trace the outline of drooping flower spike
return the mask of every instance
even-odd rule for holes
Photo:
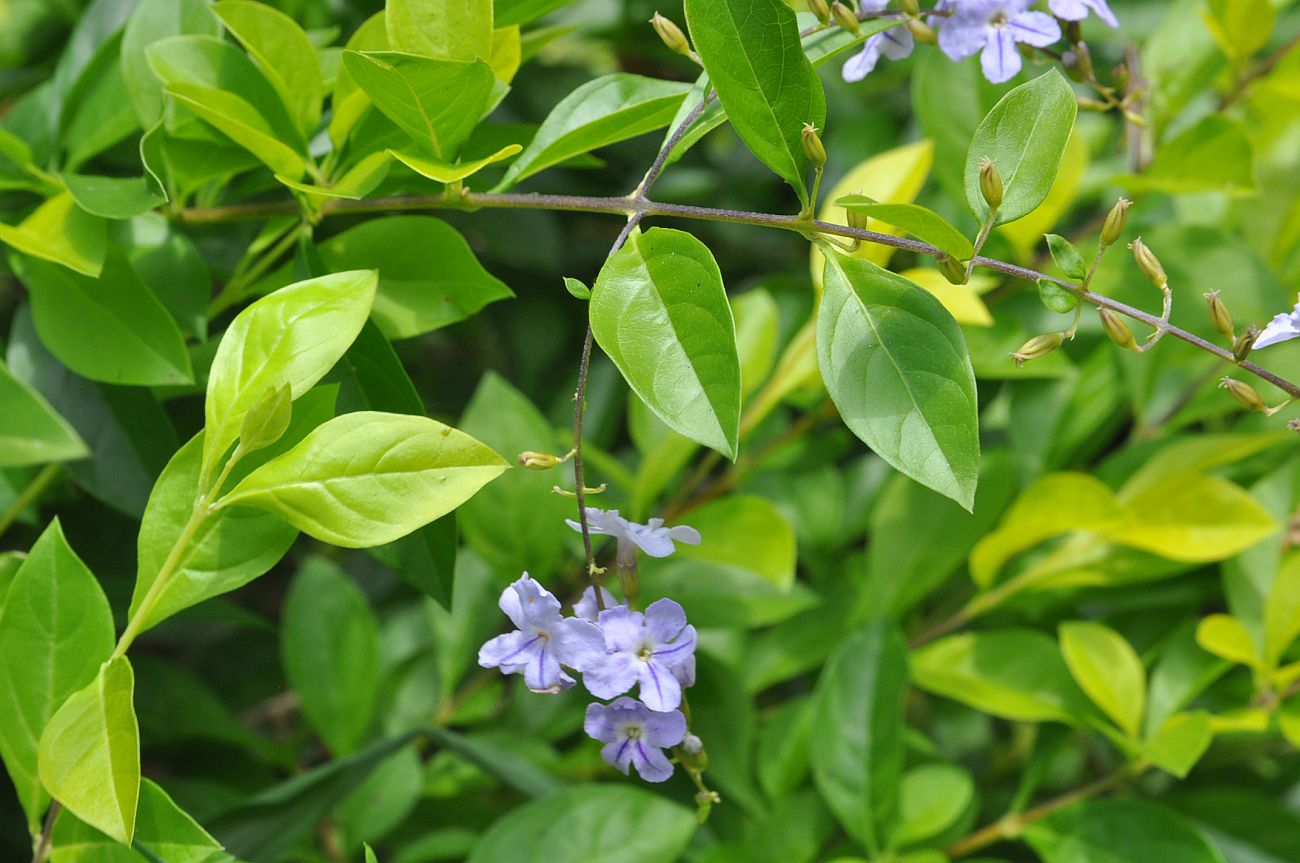
[[[1257,349],[1265,347],[1295,338],[1300,337],[1300,302],[1298,302],[1292,312],[1279,314],[1274,317],[1254,341],[1253,347]]]
[[[1028,10],[1033,0],[966,0],[956,6],[953,13],[939,30],[938,40],[940,48],[953,60],[960,60],[981,51],[981,67],[986,78],[993,83],[1001,83],[1011,79],[1020,71],[1022,63],[1017,44],[1022,43],[1037,47],[1046,47],[1060,40],[1061,30],[1056,20],[1046,13]]]
[[[481,647],[477,660],[482,667],[499,667],[504,674],[522,674],[529,689],[538,692],[554,693],[575,684],[561,665],[583,672],[586,659],[605,653],[604,639],[599,628],[592,622],[578,618],[563,618],[560,613],[561,605],[556,598],[526,574],[504,590],[498,604],[518,630],[495,637]]]
[[[607,705],[592,703],[587,709],[583,728],[590,737],[606,743],[601,752],[603,759],[627,775],[630,766],[634,767],[642,779],[649,782],[664,782],[672,775],[673,767],[662,750],[680,744],[686,733],[686,720],[680,711],[655,712],[632,698],[622,697]]]
[[[693,528],[684,525],[663,527],[663,519],[653,518],[645,525],[633,522],[619,515],[619,510],[605,510],[589,507],[586,512],[590,534],[614,536],[617,540],[617,561],[620,566],[631,566],[635,560],[635,553],[638,548],[651,557],[665,557],[671,555],[675,549],[674,541],[698,545],[701,540],[700,534]],[[576,531],[581,531],[581,525],[576,520],[566,519],[566,524]]]
[[[638,684],[641,699],[653,711],[669,711],[678,708],[681,702],[683,681],[694,682],[694,654],[697,638],[695,628],[687,623],[685,612],[677,602],[665,598],[652,603],[644,613],[631,611],[621,605],[599,613],[599,626],[604,638],[604,644],[600,654],[582,656],[585,687],[596,697],[606,699],[622,695]]]

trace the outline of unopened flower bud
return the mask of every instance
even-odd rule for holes
[[[1023,366],[1028,361],[1040,358],[1056,350],[1064,342],[1065,334],[1061,332],[1054,332],[1036,336],[1023,344],[1012,356],[1018,367]]]
[[[1252,350],[1255,342],[1259,335],[1259,329],[1253,325],[1250,325],[1243,334],[1234,341],[1232,349],[1235,361],[1238,363],[1244,362],[1247,358]]]
[[[1126,349],[1132,349],[1136,348],[1136,342],[1131,330],[1128,326],[1118,315],[1106,308],[1100,308],[1099,313],[1103,328],[1110,339],[1119,346]]]
[[[1100,235],[1100,242],[1103,247],[1112,245],[1119,240],[1122,235],[1126,221],[1126,214],[1133,201],[1120,197],[1108,214],[1103,225]]]
[[[832,14],[839,25],[853,34],[857,36],[860,32],[860,23],[856,15],[846,6],[837,0],[831,6]]]
[[[1268,407],[1256,390],[1248,384],[1225,376],[1220,382],[1220,387],[1227,390],[1235,399],[1250,410],[1258,412],[1268,412]]]
[[[1204,294],[1207,304],[1207,309],[1210,320],[1217,331],[1229,342],[1235,342],[1234,322],[1230,312],[1220,298],[1217,291],[1212,291]]]
[[[823,26],[829,25],[831,17],[831,10],[826,0],[807,0],[807,5],[809,9]]]
[[[949,282],[956,285],[965,285],[968,281],[968,277],[966,267],[949,255],[940,255],[936,260],[940,271]]]
[[[866,213],[855,208],[846,208],[846,219],[848,226],[860,230],[865,230],[868,222],[868,217]]]
[[[1078,42],[1063,54],[1063,59],[1067,73],[1074,80],[1085,83],[1093,77],[1093,68],[1089,50],[1085,42]]]
[[[937,36],[933,28],[925,22],[919,18],[909,18],[905,20],[905,25],[912,35],[915,42],[922,44],[937,44]]]
[[[899,0],[898,5],[901,11],[910,16],[918,16],[920,13],[919,5],[917,0]]]
[[[704,748],[701,740],[696,734],[687,733],[683,738],[681,744],[682,748],[687,754],[692,756],[700,754]]]
[[[1157,287],[1163,290],[1168,285],[1168,278],[1161,264],[1154,254],[1143,242],[1140,237],[1133,241],[1129,246],[1142,273]]]
[[[546,470],[554,467],[562,462],[561,458],[549,453],[529,451],[519,453],[518,462],[523,467],[534,470]]]
[[[985,157],[979,163],[979,182],[981,193],[991,209],[995,210],[1001,205],[1003,198],[1003,187],[1000,175],[995,165],[989,158]]]
[[[825,149],[815,127],[811,124],[805,123],[802,129],[801,137],[804,151],[811,164],[816,168],[820,169],[826,164],[827,156]]]
[[[680,27],[671,20],[656,11],[650,22],[666,46],[673,52],[689,56],[691,52],[689,42]]]

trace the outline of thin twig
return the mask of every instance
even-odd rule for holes
[[[62,808],[61,804],[56,800],[51,803],[44,820],[42,831],[35,845],[32,859],[32,863],[45,863],[51,850],[52,832]]]

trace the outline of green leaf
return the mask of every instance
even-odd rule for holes
[[[682,83],[653,79],[625,73],[615,73],[587,82],[565,97],[550,113],[521,155],[513,163],[494,191],[501,191],[536,173],[581,154],[661,128],[673,117],[690,87]]]
[[[1003,197],[994,224],[1009,222],[1028,214],[1044,200],[1050,190],[1065,151],[1077,114],[1076,97],[1068,82],[1057,70],[1053,69],[1031,81],[1016,87],[1006,94],[983,119],[975,132],[967,154],[964,176],[967,203],[981,223],[988,218],[989,207],[980,190],[979,177],[981,160],[988,159],[992,161],[1003,182]]]
[[[1062,653],[1072,675],[1088,696],[1132,739],[1139,735],[1145,708],[1146,686],[1145,669],[1135,651],[1123,637],[1105,625],[1094,622],[1075,621],[1063,623],[1059,630]]]
[[[1092,800],[1062,809],[1028,827],[1023,837],[1046,863],[1145,863],[1156,860],[1184,863],[1224,863],[1222,856],[1192,824],[1166,807],[1140,799],[1129,798],[1116,800]]]
[[[221,500],[218,507],[245,505],[274,512],[316,539],[348,547],[366,547],[391,542],[450,512],[509,467],[499,455],[469,436],[428,418],[377,412],[357,412],[332,419],[313,431],[293,449],[256,469]]]
[[[1113,541],[1179,561],[1204,562],[1221,560],[1239,553],[1276,532],[1279,528],[1272,516],[1242,488],[1218,476],[1174,471],[1132,494],[1125,494],[1124,503],[1137,516],[1131,523],[1109,533]]]
[[[1045,235],[1050,252],[1055,263],[1066,276],[1073,279],[1084,279],[1087,273],[1087,268],[1080,254],[1073,244],[1060,235],[1049,233]]]
[[[319,125],[324,88],[317,54],[307,35],[291,17],[268,5],[247,0],[220,0],[211,9],[257,63],[275,89],[300,130],[309,137]]]
[[[138,728],[132,702],[134,685],[132,667],[124,655],[105,662],[92,682],[71,696],[50,719],[41,736],[38,751],[39,774],[46,789],[71,813],[121,843],[130,845],[134,834],[141,778]]]
[[[769,292],[760,288],[747,291],[731,301],[737,336],[737,348],[741,366],[742,393],[748,395],[767,379],[775,363],[780,345],[780,320],[779,307]]]
[[[150,128],[163,117],[163,101],[162,84],[152,71],[146,58],[147,47],[166,38],[181,35],[202,35],[220,37],[221,27],[206,0],[140,0],[126,23],[121,45],[121,67],[127,93],[143,128]]]
[[[0,467],[22,466],[80,459],[90,454],[87,446],[72,427],[59,415],[39,393],[15,377],[4,364],[0,361]]]
[[[257,301],[237,315],[222,338],[209,373],[205,410],[206,424],[202,464],[205,477],[236,439],[245,414],[266,390],[288,383],[295,399],[315,385],[346,351],[368,319],[378,279],[374,271],[347,271],[295,283]]]
[[[129,615],[143,615],[140,625],[141,632],[182,610],[207,599],[241,587],[266,572],[287,552],[298,532],[273,515],[243,507],[220,510],[205,518],[180,549],[174,551],[192,514],[200,489],[200,474],[203,434],[198,434],[178,450],[159,477],[145,509],[138,540],[138,573]],[[172,566],[163,587],[144,604],[169,558]]]
[[[680,602],[692,622],[704,627],[751,628],[770,625],[787,619],[818,604],[818,596],[798,581],[787,588],[780,588],[752,569],[732,564],[674,556],[671,560],[644,560],[640,566],[641,597],[646,604],[664,596]],[[689,546],[677,545],[679,553]]]
[[[73,171],[92,158],[108,150],[139,130],[138,119],[130,104],[119,61],[121,39],[115,35],[99,45],[89,64],[66,95],[60,119],[60,136],[66,147],[66,157],[61,166],[66,170]]]
[[[765,498],[754,495],[734,495],[710,502],[691,511],[686,521],[700,532],[703,539],[700,545],[681,544],[677,546],[676,557],[707,561],[739,567],[759,576],[780,590],[788,592],[794,584],[796,572],[796,540],[793,528],[777,508]]]
[[[510,158],[520,153],[523,148],[518,144],[510,144],[487,156],[466,162],[449,162],[432,159],[416,154],[391,150],[387,152],[411,169],[423,176],[441,183],[454,183],[463,180],[490,165]]]
[[[495,26],[500,27],[528,24],[542,17],[550,12],[569,4],[572,0],[494,0]]]
[[[589,305],[591,325],[596,341],[619,369],[635,393],[672,429],[735,460],[738,445],[740,404],[740,374],[734,323],[718,267],[709,249],[689,233],[657,227],[643,234],[633,234],[622,248],[610,256],[597,278]]]
[[[111,219],[125,219],[145,213],[165,203],[165,197],[154,193],[152,186],[143,178],[124,178],[71,174],[64,174],[61,178],[73,199],[80,208],[93,215]]]
[[[904,757],[903,710],[908,678],[906,646],[898,632],[888,622],[878,621],[848,637],[830,659],[818,679],[812,723],[817,732],[810,740],[811,762],[818,789],[847,832],[874,853],[886,843],[887,833],[896,815]]]
[[[1003,629],[950,636],[921,648],[911,654],[912,679],[917,686],[932,693],[957,700],[983,712],[1013,720],[1070,722],[1086,713],[1085,698],[1075,685],[1059,648],[1053,640],[1040,632],[1024,629]]]
[[[590,300],[591,290],[585,283],[577,279],[569,277],[564,277],[563,281],[566,289],[573,297],[582,301]]]
[[[435,59],[390,51],[361,52],[348,50],[343,53],[344,66],[378,109],[411,137],[419,148],[441,161],[453,161],[488,106],[495,79],[490,67],[482,59],[469,62]]]
[[[59,522],[56,518],[37,540],[9,584],[0,619],[0,754],[25,812],[30,832],[36,833],[50,799],[37,776],[37,744],[49,720],[68,697],[92,681],[101,663],[111,655],[116,634],[109,604],[95,578],[66,542]]]
[[[1292,643],[1300,633],[1300,555],[1292,554],[1285,558],[1269,590],[1264,610],[1265,660],[1271,666],[1275,666]]]
[[[909,281],[866,261],[833,253],[826,256],[823,297],[817,316],[817,356],[823,379],[846,425],[884,460],[908,476],[971,509],[979,470],[978,419],[974,375],[960,329],[936,297]]]
[[[1169,717],[1160,728],[1145,741],[1142,751],[1161,769],[1180,779],[1184,779],[1208,748],[1213,738],[1213,730],[1210,718],[1206,713],[1199,711],[1192,713],[1179,713]]]
[[[956,260],[966,260],[973,256],[974,250],[972,242],[954,226],[934,212],[919,205],[903,203],[882,203],[863,195],[849,195],[834,201],[837,205],[903,229],[917,238],[938,248]]]
[[[804,179],[808,161],[801,142],[802,125],[824,126],[827,105],[820,81],[804,52],[795,15],[789,7],[773,0],[686,0],[684,7],[690,35],[720,102],[738,135],[755,156],[794,188],[802,204],[809,203]]]
[[[166,94],[209,123],[235,143],[247,150],[277,174],[296,180],[306,172],[307,167],[303,157],[279,138],[275,131],[251,105],[233,93],[186,83],[173,83],[166,86]]]
[[[926,840],[941,833],[957,821],[975,800],[975,787],[970,774],[956,765],[941,763],[930,763],[911,768],[901,779],[898,824],[892,839],[899,845],[907,845]]]
[[[493,0],[464,0],[448,4],[442,0],[389,0],[386,4],[386,25],[389,42],[394,49],[439,59],[471,61],[477,58],[486,60],[491,57],[493,28]]]
[[[1136,192],[1161,192],[1169,194],[1192,194],[1211,192],[1237,196],[1249,196],[1259,193],[1255,167],[1254,149],[1246,128],[1236,120],[1211,114],[1160,146],[1150,167],[1140,175],[1127,175],[1117,179],[1123,186]]]
[[[548,772],[516,753],[485,740],[464,735],[439,726],[432,726],[426,730],[430,738],[436,743],[493,776],[520,793],[533,797],[541,797],[554,793],[563,787],[562,783]]]
[[[0,241],[25,254],[61,265],[92,278],[99,277],[107,250],[107,230],[105,221],[86,212],[76,205],[71,195],[64,192],[47,200],[22,222],[16,226],[0,224]]]
[[[1260,667],[1262,663],[1258,648],[1251,634],[1237,618],[1227,614],[1212,614],[1201,620],[1196,631],[1196,641],[1205,650],[1221,658],[1252,667]]]
[[[515,296],[510,289],[483,268],[460,233],[442,220],[420,214],[373,218],[326,240],[319,248],[322,260],[330,270],[375,269],[380,274],[371,314],[386,338],[403,339],[430,332],[473,316],[489,303]]]
[[[1046,308],[1059,314],[1064,314],[1072,312],[1077,308],[1079,302],[1076,296],[1055,281],[1047,278],[1040,278],[1037,283],[1040,300]]]
[[[304,563],[291,585],[284,607],[282,645],[284,667],[288,681],[301,698],[304,715],[333,754],[346,755],[356,750],[369,730],[377,702],[380,680],[378,623],[366,597],[337,565],[315,556]]]
[[[98,280],[40,260],[22,261],[20,272],[30,291],[34,324],[44,344],[69,368],[86,378],[112,384],[161,385],[193,382],[193,372],[182,334],[166,309],[140,279],[122,251],[113,248],[105,260],[101,276]]]
[[[581,863],[598,859],[603,863],[673,863],[685,849],[697,827],[693,812],[659,795],[628,785],[586,785],[573,787],[514,809],[498,820],[480,837],[467,863],[493,863],[507,859],[515,863]]]

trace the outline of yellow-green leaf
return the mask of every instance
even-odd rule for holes
[[[1196,633],[1197,643],[1207,651],[1228,660],[1253,667],[1260,665],[1258,650],[1249,632],[1237,618],[1227,614],[1214,614],[1203,619],[1198,626]]]
[[[1063,655],[1071,673],[1084,691],[1130,738],[1137,738],[1145,709],[1146,687],[1145,670],[1137,654],[1124,638],[1106,626],[1093,622],[1067,622],[1060,626],[1060,640]]]
[[[393,150],[388,150],[389,154],[419,174],[437,182],[446,183],[458,182],[476,173],[491,164],[513,157],[522,151],[523,147],[515,143],[504,147],[489,156],[466,162],[447,162],[412,153]]]
[[[1134,517],[1131,522],[1109,533],[1113,541],[1182,562],[1211,562],[1231,557],[1276,532],[1279,528],[1272,516],[1242,488],[1215,475],[1172,473],[1124,500]]]
[[[0,224],[0,241],[23,253],[66,266],[79,273],[95,278],[100,274],[107,249],[107,222],[102,218],[89,214],[77,206],[70,194],[64,192],[46,201],[21,223],[15,226]]]

